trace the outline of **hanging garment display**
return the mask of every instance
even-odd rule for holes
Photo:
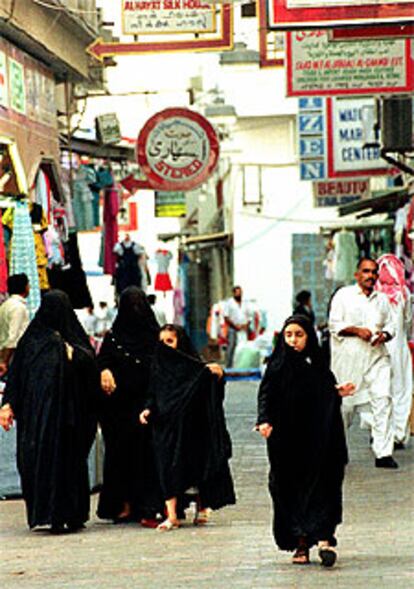
[[[44,233],[48,230],[48,223],[44,211],[41,205],[36,203],[30,203],[29,208],[34,237],[35,248],[37,269],[38,269],[39,283],[40,290],[45,290],[49,289],[49,284],[47,272],[48,259],[45,244],[43,238]]]
[[[157,272],[155,280],[154,289],[158,291],[162,291],[164,292],[168,291],[173,290],[173,288],[169,274],[168,270],[171,260],[173,257],[171,252],[167,250],[158,249],[155,254],[155,258],[157,265]]]
[[[119,199],[118,192],[114,187],[105,188],[104,199],[104,229],[105,233],[104,252],[104,262],[103,266],[105,274],[109,274],[114,275],[116,267],[116,256],[113,249],[118,241],[118,229],[117,216],[119,209]]]
[[[7,280],[8,274],[6,256],[6,251],[4,242],[3,225],[0,221],[0,295],[7,293]],[[0,216],[1,218],[1,211]]]
[[[337,281],[346,284],[352,283],[359,256],[359,252],[354,233],[343,229],[335,234],[333,239],[335,250],[335,265],[334,276]]]
[[[129,235],[127,235],[124,240],[116,244],[114,248],[114,252],[117,256],[117,260],[115,274],[115,283],[116,291],[119,295],[123,290],[129,286],[136,286],[141,289],[142,283],[142,274],[141,267],[139,263],[141,256],[145,255],[145,250],[141,245],[130,239]]]
[[[3,224],[10,228],[12,233],[10,264],[10,275],[21,273],[25,273],[29,279],[30,289],[29,295],[27,298],[27,306],[31,319],[40,305],[40,293],[38,272],[37,268],[34,236],[31,221],[28,204],[26,201],[16,201],[15,207],[7,209],[3,216]]]
[[[94,228],[93,211],[93,196],[89,184],[94,182],[95,178],[95,172],[85,165],[81,164],[76,172],[75,172],[73,184],[73,209],[75,217],[76,226],[78,231],[90,230]]]
[[[35,202],[41,206],[45,214],[47,221],[49,218],[51,207],[51,192],[50,181],[48,177],[42,169],[39,169],[36,178],[35,188],[34,192],[35,196]]]

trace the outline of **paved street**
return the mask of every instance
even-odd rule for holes
[[[42,587],[79,589],[84,588],[192,588],[225,589],[306,588],[321,587],[377,589],[381,587],[414,589],[414,443],[409,449],[395,454],[402,467],[397,472],[374,469],[372,456],[368,447],[368,435],[354,427],[351,433],[350,457],[345,490],[345,520],[338,533],[340,557],[337,568],[326,570],[321,568],[314,553],[310,567],[293,567],[290,563],[290,555],[276,550],[270,530],[271,514],[266,482],[267,468],[264,444],[256,433],[251,432],[255,417],[256,383],[231,383],[228,390],[226,408],[234,445],[233,469],[238,499],[237,506],[215,513],[211,524],[204,528],[193,528],[190,516],[181,530],[163,534],[134,525],[115,526],[93,518],[85,531],[78,535],[52,536],[44,532],[29,532],[25,525],[24,508],[22,501],[5,501],[0,503],[0,586],[5,589],[25,587],[31,589]],[[93,497],[93,512],[97,503]]]

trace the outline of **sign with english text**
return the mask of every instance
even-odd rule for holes
[[[298,147],[300,163],[299,168],[301,180],[313,180],[322,179],[327,176],[326,155],[326,124],[325,99],[321,97],[304,97],[299,99],[299,112],[297,117],[298,135],[299,142]]]
[[[362,114],[364,107],[372,106],[374,102],[374,97],[355,97],[353,98],[345,98],[327,99],[328,155],[328,177],[335,177],[356,176],[367,173],[377,175],[388,174],[390,169],[380,155],[380,147],[370,146],[365,146],[363,118]]]
[[[156,114],[148,120],[139,134],[137,145],[138,162],[152,187],[165,191],[184,191],[193,189],[205,182],[212,173],[217,165],[219,153],[219,141],[214,129],[207,119],[198,113],[185,108],[169,108]]]
[[[411,57],[411,41],[407,39],[382,39],[378,40],[331,42],[327,31],[320,30],[316,31],[287,32],[287,96],[327,96],[364,94],[366,95],[414,91],[414,66]]]
[[[370,197],[370,184],[369,179],[353,179],[351,180],[330,180],[313,182],[314,207],[339,206]]]

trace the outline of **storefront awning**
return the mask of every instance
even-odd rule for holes
[[[136,161],[135,153],[134,149],[125,146],[113,145],[104,145],[94,140],[72,137],[70,143],[70,147],[72,152],[82,155],[86,155],[90,157],[108,159],[114,161]],[[69,148],[68,140],[67,136],[61,135],[60,138],[60,146],[61,150],[68,150]]]
[[[220,233],[206,234],[195,235],[188,237],[183,240],[183,246],[188,246],[200,244],[206,244],[208,243],[213,244],[219,241],[227,241],[231,239],[231,234],[227,232],[218,232]]]
[[[402,188],[389,191],[377,191],[372,198],[365,199],[357,201],[338,207],[338,213],[340,217],[357,213],[357,217],[360,218],[382,213],[389,213],[395,211],[409,201],[411,197],[406,188]]]

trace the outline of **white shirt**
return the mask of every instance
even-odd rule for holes
[[[19,295],[15,294],[9,297],[4,303],[0,305],[0,351],[4,349],[15,349],[19,340],[29,324],[29,314],[27,308],[26,300]]]
[[[242,325],[248,323],[249,319],[249,314],[247,305],[242,300],[240,304],[233,298],[231,298],[226,301],[224,309],[224,317],[230,320],[232,324],[238,325]]]
[[[342,330],[351,326],[367,328],[373,333],[384,331],[388,333],[393,337],[396,333],[389,302],[386,295],[374,290],[368,297],[357,284],[341,288],[334,296],[332,300],[329,318],[329,327],[331,335],[332,369],[339,382],[350,380],[359,388],[365,376],[380,358],[387,357],[389,353],[385,344],[374,346],[358,337],[352,336],[343,336],[339,335]]]

